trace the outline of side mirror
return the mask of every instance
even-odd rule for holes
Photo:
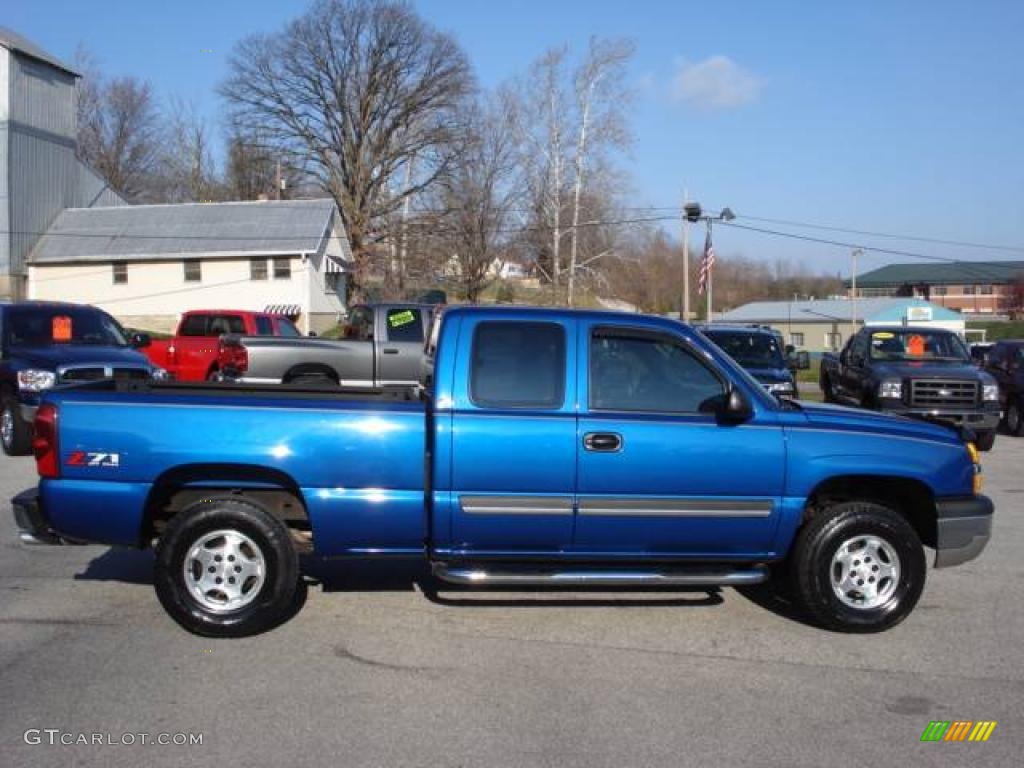
[[[133,333],[130,338],[130,344],[133,348],[140,349],[150,346],[152,341],[150,335],[145,333]]]
[[[308,337],[317,337],[318,333],[314,331],[310,331],[308,334]]]
[[[810,367],[810,359],[809,352],[805,350],[800,351],[795,353],[792,366],[794,370],[808,370]]]
[[[738,422],[748,420],[753,414],[753,410],[749,401],[742,392],[735,388],[731,388],[725,396],[722,407],[720,411],[720,416],[724,419],[733,422]]]
[[[796,347],[792,344],[787,344],[784,349],[785,355],[787,358],[791,356],[796,352]]]

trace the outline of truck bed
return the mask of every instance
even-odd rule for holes
[[[47,398],[59,407],[61,478],[42,481],[43,502],[54,511],[54,524],[72,537],[115,544],[138,545],[143,534],[147,506],[162,483],[195,474],[205,487],[283,487],[300,492],[318,543],[337,544],[320,554],[350,554],[365,551],[421,552],[425,536],[424,521],[426,405],[413,387],[347,390],[181,383],[135,384],[101,382],[54,390]]]

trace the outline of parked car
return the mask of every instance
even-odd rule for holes
[[[150,379],[167,377],[166,371],[153,365],[136,349],[149,341],[143,333],[129,337],[110,315],[94,307],[63,303],[20,302],[0,305],[0,388],[2,392],[2,410],[0,414],[0,442],[6,455],[23,455],[31,452],[32,426],[41,393],[59,384],[106,378]]]
[[[262,384],[327,383],[331,385],[369,387],[415,383],[419,379],[422,362],[425,330],[436,306],[403,303],[356,305],[350,311],[341,339],[281,338],[228,334],[222,338],[218,360],[222,380],[244,384]]]
[[[1024,422],[1021,417],[1024,410],[1024,340],[1002,340],[995,343],[986,356],[985,371],[997,381],[999,389],[999,401],[1004,414],[1003,425],[1009,434],[1017,436],[1024,434]]]
[[[756,326],[730,325],[719,324],[703,326],[699,330],[744,368],[772,394],[787,397],[798,397],[798,387],[795,371],[809,368],[809,356],[806,351],[798,352],[791,346],[784,348],[780,334],[772,329]]]
[[[969,345],[969,352],[972,362],[978,367],[984,367],[989,353],[994,345],[989,342],[974,342]]]
[[[290,319],[282,315],[236,310],[194,310],[183,313],[173,339],[153,340],[143,348],[143,353],[156,365],[165,369],[176,379],[186,381],[219,380],[219,338],[225,334],[241,334],[265,336],[300,337],[301,333]]]
[[[819,382],[826,401],[843,403],[911,417],[966,426],[976,432],[978,449],[991,450],[1000,420],[999,388],[992,376],[976,368],[961,337],[953,331],[935,328],[901,326],[897,327],[865,327],[850,338],[839,355],[825,354],[822,359]]]
[[[937,568],[976,558],[989,538],[994,505],[981,494],[978,452],[952,428],[869,412],[774,398],[734,361],[696,331],[669,319],[619,313],[511,307],[459,307],[444,311],[430,332],[422,386],[355,392],[173,383],[127,386],[109,382],[47,393],[36,418],[39,488],[14,499],[15,520],[28,541],[72,539],[156,549],[154,580],[160,603],[183,627],[206,636],[236,636],[257,632],[282,620],[291,608],[299,579],[297,551],[309,548],[322,557],[426,557],[439,579],[468,585],[746,585],[766,580],[772,563],[784,563],[792,575],[795,598],[823,627],[852,632],[882,631],[908,616],[921,594],[926,574],[925,546],[934,548]]]

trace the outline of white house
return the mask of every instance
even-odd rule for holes
[[[159,331],[172,330],[181,311],[214,308],[274,311],[294,317],[302,331],[321,331],[336,324],[345,306],[347,273],[351,271],[351,253],[336,206],[331,199],[309,200],[151,205],[67,209],[61,212],[29,255],[27,292],[30,299],[71,301],[99,306],[130,327]]]

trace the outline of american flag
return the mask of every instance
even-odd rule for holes
[[[708,283],[710,281],[715,259],[710,230],[709,230],[706,237],[705,245],[702,259],[700,265],[698,290],[701,296],[706,292]]]

